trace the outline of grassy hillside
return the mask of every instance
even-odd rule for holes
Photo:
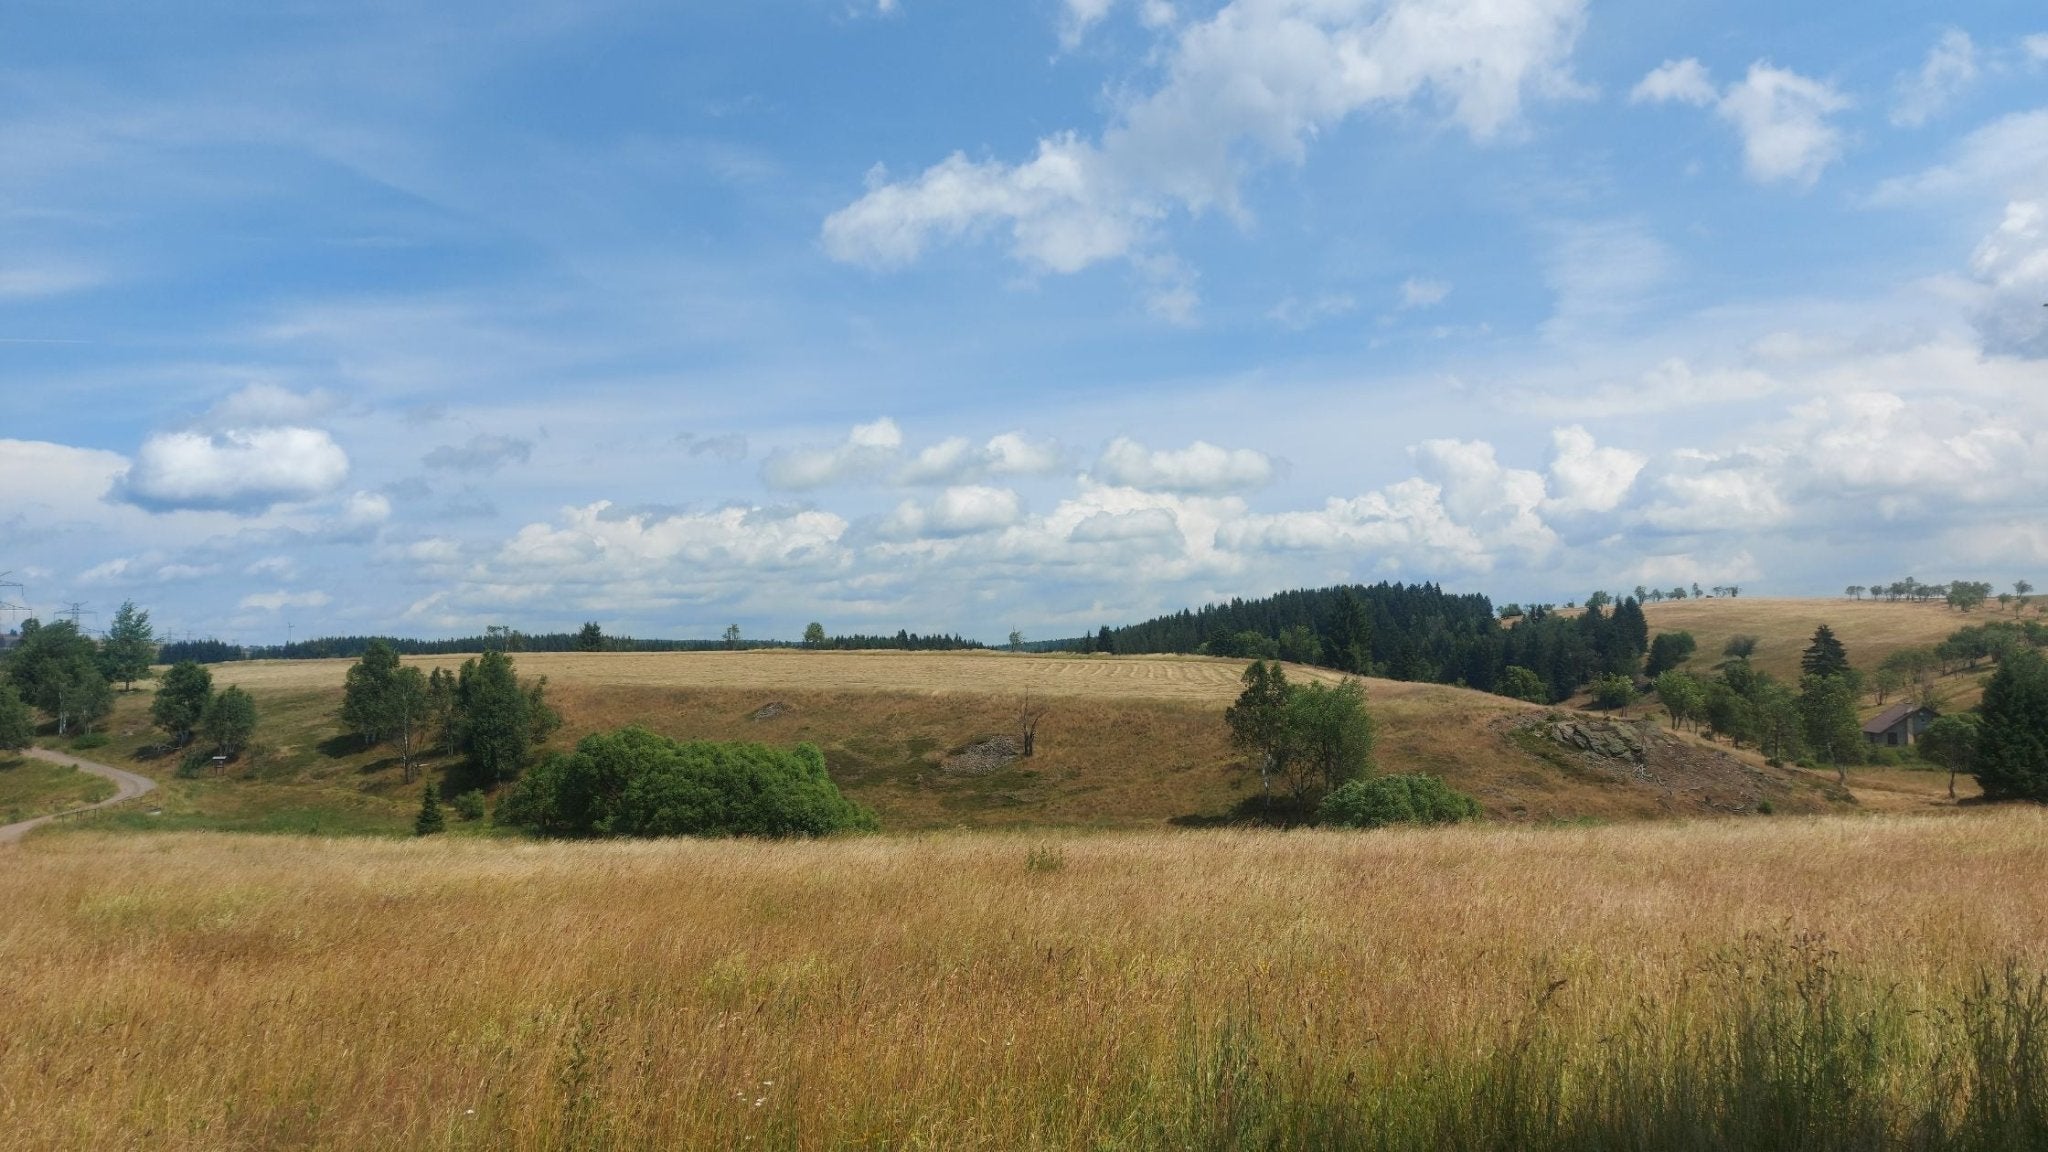
[[[1422,833],[969,834],[772,844],[685,841],[572,845],[85,835],[32,841],[0,867],[1,1128],[11,1148],[561,1149],[566,1148],[1329,1149],[1782,1147],[1840,1149],[2040,1147],[2048,1045],[2037,977],[2048,965],[2048,815],[2028,808],[1959,819],[1775,819],[1583,829],[1474,828]]]
[[[1845,646],[1854,667],[1873,670],[1888,655],[1902,648],[1936,645],[1958,629],[1990,620],[2015,618],[1993,606],[1966,615],[1940,604],[1890,603],[1841,599],[1742,599],[1706,599],[1652,603],[1644,611],[1653,632],[1689,631],[1699,643],[1693,666],[1708,667],[1721,661],[1724,644],[1738,633],[1756,636],[1760,641],[1752,660],[1760,669],[1793,683],[1799,678],[1799,659],[1819,625],[1828,625]]]
[[[1214,823],[1260,786],[1230,747],[1222,713],[1238,692],[1244,662],[1191,657],[1093,657],[958,653],[777,652],[517,655],[521,675],[545,675],[566,723],[555,744],[564,748],[587,732],[635,722],[669,736],[817,743],[842,789],[877,811],[886,830],[1035,826],[1130,827]],[[123,695],[105,756],[167,780],[157,813],[132,810],[87,818],[81,824],[135,828],[404,833],[419,799],[386,751],[365,752],[339,734],[334,718],[348,661],[227,664],[214,669],[217,685],[238,684],[255,695],[264,718],[255,749],[228,779],[173,780],[167,762],[147,760],[146,692]],[[1444,686],[1371,681],[1370,706],[1381,727],[1377,761],[1385,772],[1434,772],[1478,797],[1492,818],[1513,820],[1619,820],[1728,811],[1729,789],[1598,770],[1514,735],[1515,724],[1542,711],[1520,702]],[[968,770],[953,758],[981,741],[1013,731],[1016,702],[1027,692],[1047,706],[1036,756],[990,772]],[[1817,810],[1828,804],[1818,790],[1774,791],[1774,804],[1786,811]],[[1331,673],[1295,668],[1295,676],[1333,678]]]

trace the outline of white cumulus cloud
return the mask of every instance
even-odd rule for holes
[[[857,479],[869,478],[885,472],[897,463],[904,441],[901,430],[892,419],[884,417],[875,421],[855,426],[842,443],[824,447],[776,450],[763,462],[762,477],[771,487],[784,490],[808,490]]]
[[[776,450],[763,463],[762,478],[771,487],[787,491],[804,491],[842,483],[875,482],[912,486],[961,484],[992,477],[1037,476],[1055,473],[1065,467],[1065,454],[1054,442],[1032,439],[1021,432],[1002,433],[978,445],[964,437],[950,437],[911,453],[899,425],[885,417],[855,426],[842,442],[832,445]]]
[[[882,531],[887,536],[905,538],[966,536],[1008,527],[1019,522],[1023,515],[1019,495],[1012,490],[976,485],[948,487],[927,505],[905,500],[884,523]]]
[[[1611,512],[1622,503],[1648,462],[1647,455],[1624,449],[1598,446],[1592,434],[1581,425],[1553,430],[1553,454],[1548,473],[1546,509],[1557,513]]]
[[[1999,227],[1982,241],[1972,256],[1971,270],[1986,291],[1976,310],[1976,323],[1989,350],[2032,357],[2048,357],[2048,309],[2041,306],[2048,298],[2048,199],[2009,202]]]
[[[1828,166],[1840,158],[1845,143],[1842,131],[1829,118],[1852,107],[1850,99],[1833,86],[1761,60],[1753,63],[1743,79],[1717,92],[1706,67],[1694,58],[1664,63],[1643,78],[1630,94],[1633,103],[1676,103],[1715,108],[1719,116],[1736,128],[1742,139],[1746,173],[1758,183],[1785,182],[1810,187]]]
[[[1720,97],[1707,69],[1697,58],[1667,61],[1645,76],[1631,92],[1631,103],[1653,103],[1676,102],[1701,107],[1715,103]]]
[[[311,501],[330,492],[347,479],[349,458],[325,431],[298,427],[272,427],[215,432],[179,431],[148,436],[119,486],[123,499],[149,510],[212,509],[254,514],[279,504]]]
[[[1106,483],[1131,488],[1197,494],[1214,494],[1244,490],[1261,486],[1271,480],[1275,469],[1269,457],[1252,449],[1227,449],[1200,440],[1180,450],[1151,450],[1128,438],[1119,437],[1106,448],[1094,469],[1096,477]]]
[[[1840,158],[1844,144],[1842,132],[1828,118],[1850,107],[1851,101],[1833,86],[1760,61],[1752,65],[1745,79],[1728,90],[1720,104],[1721,115],[1735,125],[1743,137],[1746,171],[1758,182],[1788,182],[1804,186],[1813,185],[1826,167]]]

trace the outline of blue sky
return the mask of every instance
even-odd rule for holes
[[[0,19],[0,555],[38,609],[136,600],[165,628],[251,642],[337,631],[433,634],[582,622],[648,636],[797,635],[804,625],[1061,636],[1217,598],[1346,580],[1433,580],[1511,600],[1573,599],[1596,587],[1740,583],[1748,593],[1817,594],[1883,578],[2037,580],[2048,563],[2048,18],[2011,5],[1592,4],[1579,0],[1045,0],[1019,5],[783,0],[728,6],[598,3],[69,3],[16,3]]]

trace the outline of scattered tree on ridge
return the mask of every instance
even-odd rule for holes
[[[138,609],[132,601],[124,601],[114,616],[100,653],[102,672],[107,680],[121,682],[125,690],[132,690],[134,681],[148,679],[155,652],[155,639],[148,612]]]
[[[449,678],[437,667],[431,679],[420,669],[398,663],[396,649],[376,639],[350,669],[342,695],[342,725],[368,748],[394,741],[405,783],[412,783],[420,768],[420,756],[436,730],[442,731],[442,744],[446,745],[446,722],[453,695]]]
[[[389,644],[379,640],[372,642],[361,658],[347,670],[340,719],[344,729],[358,737],[365,749],[383,742],[392,732],[394,724],[392,701],[393,684],[401,666],[398,654]]]
[[[1254,660],[1243,676],[1244,690],[1225,715],[1234,746],[1258,758],[1263,793],[1270,799],[1274,779],[1282,780],[1296,804],[1303,804],[1351,779],[1370,773],[1375,729],[1365,706],[1364,685],[1352,679],[1333,687],[1315,682],[1302,685],[1290,684],[1281,665]]]
[[[1948,794],[1951,800],[1955,799],[1955,781],[1957,774],[1974,774],[1981,730],[1981,717],[1973,713],[1958,713],[1937,718],[1919,738],[1918,749],[1921,756],[1946,769],[1949,775]]]
[[[1706,688],[1696,678],[1673,668],[1662,673],[1655,679],[1655,692],[1670,718],[1671,726],[1675,731],[1688,721],[1697,723],[1705,710]]]
[[[1801,753],[1805,719],[1797,697],[1782,686],[1767,678],[1759,677],[1749,697],[1751,719],[1757,744],[1769,760],[1781,762],[1797,759]]]
[[[1650,643],[1645,675],[1654,680],[1666,672],[1677,668],[1691,658],[1697,647],[1694,637],[1687,631],[1658,633]]]
[[[1597,708],[1608,711],[1620,711],[1625,718],[1629,707],[1636,701],[1637,693],[1633,679],[1624,675],[1606,675],[1595,681],[1592,687],[1593,700]]]
[[[240,754],[257,726],[257,710],[252,697],[238,686],[231,686],[215,696],[207,708],[200,726],[200,733],[214,745],[218,754],[233,759]]]
[[[165,733],[176,748],[189,744],[198,730],[212,699],[212,682],[210,672],[198,663],[186,661],[172,666],[163,677],[152,702],[150,715],[153,725]]]
[[[475,787],[488,787],[515,779],[524,767],[531,748],[545,740],[560,723],[560,716],[544,702],[546,677],[523,684],[516,676],[512,660],[503,653],[489,652],[463,663],[456,677],[454,710],[457,749],[466,754],[467,783]]]
[[[1282,666],[1255,659],[1246,669],[1242,678],[1244,688],[1236,702],[1226,710],[1225,719],[1231,731],[1233,747],[1257,757],[1263,793],[1270,798],[1273,778],[1282,768],[1281,762],[1287,751],[1285,706],[1291,689]]]
[[[418,774],[418,763],[436,719],[435,704],[427,677],[418,667],[402,666],[395,672],[386,694],[384,704],[389,732],[398,746],[404,782],[411,783]]]
[[[1860,762],[1865,745],[1856,704],[1859,693],[1852,674],[1803,677],[1799,704],[1806,743],[1821,762],[1836,766],[1839,782],[1846,783],[1846,764]]]
[[[1352,780],[1371,774],[1375,727],[1365,707],[1365,689],[1359,681],[1348,679],[1334,686],[1314,681],[1293,686],[1288,692],[1283,714],[1288,750],[1281,763],[1292,796],[1299,803],[1331,791]]]
[[[1982,606],[1989,597],[1993,587],[1989,582],[1956,581],[1949,584],[1945,597],[1947,604],[1952,608],[1965,613],[1971,612]]]
[[[1550,699],[1548,683],[1533,670],[1519,666],[1510,666],[1505,670],[1498,688],[1498,694],[1539,704],[1549,703]]]
[[[46,625],[30,619],[20,628],[20,639],[7,661],[7,675],[25,701],[48,715],[56,723],[58,736],[87,731],[113,710],[113,692],[100,668],[98,646],[78,629],[75,621],[62,620]]]
[[[813,649],[821,648],[826,644],[827,636],[824,628],[821,622],[813,621],[806,626],[803,636],[803,642],[805,646]]]

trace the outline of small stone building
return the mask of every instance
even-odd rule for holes
[[[1933,710],[1913,703],[1908,702],[1891,706],[1863,724],[1862,730],[1867,741],[1872,745],[1890,747],[1906,746],[1915,743],[1938,716]]]

